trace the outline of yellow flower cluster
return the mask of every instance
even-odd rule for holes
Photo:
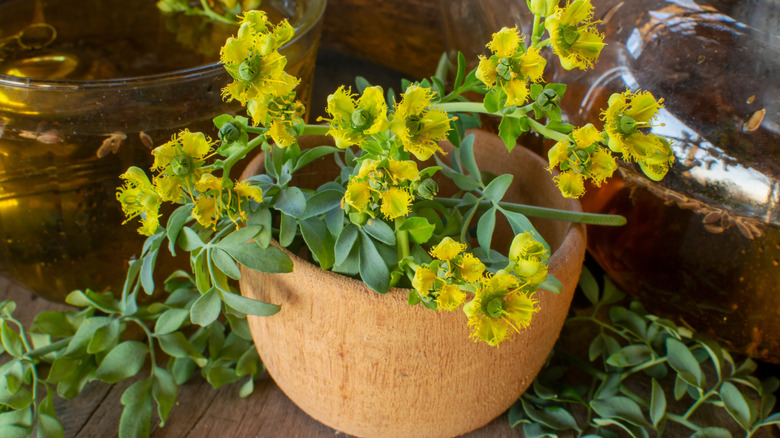
[[[470,336],[477,341],[481,340],[494,346],[507,338],[510,328],[518,332],[529,325],[532,317],[539,309],[536,305],[538,301],[534,297],[537,288],[546,279],[549,256],[545,247],[528,232],[515,236],[510,248],[509,263],[506,269],[490,275],[483,263],[472,254],[466,252],[466,245],[446,237],[430,251],[435,260],[428,264],[417,268],[411,284],[422,301],[435,302],[437,309],[455,310],[468,299],[467,291],[473,293],[473,298],[462,307],[468,318],[468,325],[472,330]]]
[[[254,125],[261,125],[267,128],[270,135],[280,147],[287,147],[295,142],[296,126],[303,123],[302,118],[305,112],[303,104],[296,100],[294,89],[301,80],[284,71],[287,59],[277,51],[293,37],[294,29],[285,19],[275,26],[271,24],[264,11],[252,10],[243,15],[237,36],[228,38],[220,53],[220,60],[234,80],[221,91],[225,100],[237,100],[246,107],[247,112],[251,117]]]
[[[366,214],[372,217],[376,217],[376,210],[379,209],[384,217],[391,220],[400,217],[404,217],[409,213],[413,199],[412,190],[415,184],[420,179],[417,163],[410,160],[397,160],[390,158],[380,162],[365,158],[361,163],[358,173],[350,178],[344,197],[344,203],[357,212]]]
[[[570,70],[574,68],[585,69],[591,67],[605,45],[603,41],[604,36],[595,29],[596,22],[591,21],[594,8],[589,0],[576,0],[570,2],[563,8],[556,6],[554,13],[545,20],[545,27],[550,35],[550,43],[555,54],[557,54],[564,69]]]
[[[212,141],[202,133],[192,133],[185,129],[177,134],[168,142],[156,148],[152,152],[154,159],[152,170],[158,172],[152,182],[141,169],[132,166],[121,177],[126,183],[116,191],[127,220],[140,216],[143,224],[138,233],[146,235],[153,235],[159,227],[159,209],[162,201],[182,203],[191,200],[195,203],[191,215],[203,226],[214,227],[224,215],[235,221],[239,218],[245,218],[245,213],[241,208],[241,201],[249,199],[262,203],[262,190],[245,182],[234,183],[215,176],[204,167],[205,161],[213,152]]]
[[[546,64],[545,60],[540,54],[538,49],[533,47],[526,49],[523,43],[523,38],[516,28],[504,28],[492,35],[492,39],[487,45],[493,54],[490,58],[480,55],[476,75],[489,89],[499,88],[507,95],[506,105],[522,105],[527,101],[529,94],[529,82],[540,82]]]
[[[635,92],[628,91],[619,94],[615,93],[608,99],[608,107],[602,114],[602,118],[608,138],[608,146],[614,152],[622,154],[623,159],[637,162],[645,174],[652,180],[659,181],[664,177],[673,161],[674,157],[670,144],[666,139],[650,133],[646,134],[639,129],[650,127],[658,112],[662,107],[662,100],[658,101],[648,92]]]
[[[554,167],[559,166],[562,172],[554,178],[564,197],[578,198],[584,194],[585,190],[584,179],[589,179],[598,187],[608,178],[612,176],[617,167],[616,161],[608,149],[599,144],[604,140],[602,133],[591,124],[587,124],[583,127],[574,130],[571,136],[557,142],[548,152],[549,168],[550,172]]]

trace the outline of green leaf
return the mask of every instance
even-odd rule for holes
[[[451,179],[456,185],[459,188],[466,191],[470,191],[478,189],[481,187],[481,183],[470,177],[457,172],[445,167],[440,170],[446,177]]]
[[[236,373],[238,376],[253,375],[257,374],[261,364],[257,351],[253,345],[243,353],[236,363]]]
[[[288,247],[294,240],[296,236],[298,228],[298,223],[297,219],[284,213],[280,213],[280,220],[279,243],[283,247]]]
[[[377,240],[388,245],[396,245],[396,237],[394,231],[387,223],[380,219],[369,219],[363,227],[362,229]]]
[[[304,213],[302,217],[306,218],[319,215],[340,207],[341,201],[344,195],[342,191],[336,190],[325,190],[317,193],[308,200]]]
[[[145,344],[137,341],[126,341],[119,344],[110,351],[101,362],[95,373],[96,377],[102,381],[109,383],[115,383],[133,376],[139,372],[146,359],[148,348]]]
[[[293,266],[292,260],[281,250],[274,246],[270,246],[263,248],[253,241],[241,245],[226,247],[222,248],[240,264],[250,269],[265,273],[285,273],[292,272]]]
[[[358,235],[358,229],[356,225],[349,223],[342,231],[336,240],[334,254],[335,254],[334,263],[336,265],[341,265],[346,260],[356,243]]]
[[[218,246],[211,249],[210,256],[215,266],[226,275],[231,278],[236,280],[240,279],[241,275],[239,268],[234,259],[224,250]]]
[[[0,427],[0,435],[4,438],[29,438],[32,432],[31,428],[12,424],[2,424]]]
[[[705,427],[696,432],[692,434],[690,438],[732,438],[731,432],[727,429],[719,427]]]
[[[178,242],[179,246],[187,252],[191,252],[205,245],[198,234],[194,230],[189,227],[183,227]]]
[[[772,424],[780,426],[780,413],[774,413],[756,424],[755,426],[756,428],[761,427],[767,426]]]
[[[335,259],[334,248],[334,241],[323,221],[318,218],[310,218],[300,221],[300,229],[307,246],[312,252],[323,269],[328,269],[332,267]]]
[[[633,344],[625,347],[610,355],[606,360],[607,364],[617,367],[630,367],[652,360],[653,357],[652,352],[645,344]]]
[[[223,366],[215,366],[208,369],[205,376],[207,381],[216,389],[226,384],[234,383],[240,378],[231,367]]]
[[[152,395],[158,406],[158,415],[161,420],[160,427],[164,426],[169,414],[175,403],[178,393],[178,387],[171,373],[167,370],[156,365],[153,370]]]
[[[593,275],[587,267],[583,267],[579,280],[579,285],[580,289],[592,305],[596,305],[599,300],[599,289],[598,284],[596,280]]]
[[[293,173],[306,165],[317,159],[341,151],[337,147],[329,146],[316,146],[318,147],[309,148],[303,151],[296,163],[293,169]]]
[[[681,400],[683,396],[687,393],[689,385],[686,381],[682,376],[678,374],[675,380],[674,392],[675,400]]]
[[[224,247],[237,246],[246,243],[254,238],[262,231],[263,227],[262,225],[247,225],[236,230],[228,234],[217,243],[216,247]]]
[[[257,316],[268,316],[278,313],[281,307],[278,305],[271,304],[249,298],[236,294],[228,292],[223,292],[222,297],[226,305],[242,313]]]
[[[474,140],[475,138],[473,134],[470,134],[462,140],[458,149],[458,156],[463,167],[472,177],[481,183],[482,182],[481,173],[478,167],[474,153]]]
[[[161,349],[166,353],[172,357],[179,358],[188,358],[193,359],[198,366],[205,366],[207,362],[206,358],[191,344],[181,332],[175,332],[165,335],[157,336]]]
[[[38,420],[39,435],[48,438],[56,438],[64,436],[64,428],[61,422],[56,417],[47,414],[39,413]],[[8,435],[1,435],[4,436]]]
[[[132,385],[122,395],[122,403],[125,407],[120,418],[119,429],[119,438],[149,438],[153,408],[151,392],[151,381],[149,377]],[[129,393],[133,393],[132,397],[125,397]],[[135,402],[130,403],[125,400],[131,399]]]
[[[614,306],[609,309],[610,319],[617,325],[624,327],[639,338],[643,340],[646,336],[647,329],[645,320],[636,313],[621,306]]]
[[[508,116],[503,116],[499,125],[499,137],[503,140],[507,150],[511,152],[517,144],[517,138],[529,129],[526,115],[522,119]]]
[[[485,94],[485,98],[483,100],[483,104],[486,110],[491,113],[498,113],[500,110],[502,105],[501,104],[502,97],[506,97],[502,94],[498,88],[492,88]]]
[[[169,365],[171,372],[174,377],[176,383],[179,385],[186,383],[192,376],[197,368],[198,368],[195,362],[188,357],[175,357],[170,360]],[[206,363],[205,358],[202,362]]]
[[[26,408],[32,404],[32,393],[26,388],[21,388],[21,389],[13,393],[0,390],[0,405],[5,405],[2,407],[7,407],[16,410],[18,410]]]
[[[620,349],[620,343],[612,337],[603,333],[599,333],[592,340],[589,347],[589,358],[591,362],[601,356],[607,357]]]
[[[113,319],[106,317],[100,317],[96,316],[85,319],[78,328],[76,333],[72,337],[64,354],[65,357],[76,357],[84,355],[96,331],[101,327],[110,323]]]
[[[373,241],[365,232],[361,231],[359,254],[359,270],[361,278],[368,287],[379,293],[386,293],[389,289],[390,276],[388,267],[375,246]]]
[[[286,187],[281,190],[278,196],[274,207],[290,216],[297,218],[302,217],[306,209],[306,204],[307,204],[305,196],[299,187]]]
[[[185,322],[189,320],[190,312],[188,308],[169,308],[160,314],[155,324],[154,333],[158,335],[164,335],[178,330]]]
[[[650,408],[649,411],[651,420],[654,428],[657,428],[659,423],[665,415],[666,411],[666,398],[662,387],[656,379],[652,379],[652,384]]]
[[[643,415],[641,409],[637,403],[627,397],[619,396],[615,396],[609,398],[592,400],[589,405],[601,416],[608,419],[622,419],[633,425],[641,427],[649,427],[650,425]]]
[[[254,389],[254,382],[252,378],[251,377],[247,379],[247,381],[243,383],[239,389],[239,397],[241,398],[245,398],[249,396],[253,393]]]
[[[36,315],[30,328],[32,332],[42,333],[50,335],[54,337],[61,338],[72,336],[75,332],[75,329],[64,313],[59,311],[45,311]]]
[[[175,248],[175,244],[182,229],[191,216],[191,213],[194,206],[193,204],[184,204],[176,209],[170,216],[166,225],[166,234],[169,241],[169,250],[172,255],[176,256]]]
[[[215,288],[212,288],[195,301],[190,309],[190,318],[192,323],[202,326],[207,326],[216,320],[220,315],[222,307],[222,303],[219,294]]]
[[[112,321],[96,330],[92,339],[87,346],[87,354],[95,354],[106,350],[114,346],[119,339],[121,322],[117,319],[113,319]]]
[[[690,384],[703,388],[705,379],[700,366],[698,362],[687,346],[678,340],[670,337],[666,339],[666,346],[669,365],[684,379]]]
[[[480,218],[477,224],[477,237],[479,245],[483,248],[487,250],[491,248],[491,244],[496,222],[496,208],[493,207],[484,212],[484,213]]]
[[[21,357],[23,353],[23,345],[21,337],[18,333],[11,328],[5,320],[2,320],[2,326],[0,326],[0,339],[2,340],[2,344],[5,350],[13,357]]]
[[[513,181],[513,175],[509,174],[502,174],[491,181],[485,188],[483,192],[485,196],[494,203],[498,203],[503,197]]]
[[[407,231],[415,243],[422,244],[426,243],[432,236],[435,230],[435,225],[428,222],[428,220],[423,217],[410,217],[404,221],[402,225],[399,228],[400,231]]]
[[[750,430],[755,418],[755,408],[752,404],[739,390],[736,386],[729,382],[724,382],[720,388],[719,394],[724,404],[727,411],[737,422],[744,430]]]
[[[539,286],[539,288],[552,292],[557,294],[561,292],[563,287],[562,283],[556,278],[552,275],[548,273],[545,279]]]
[[[535,422],[556,430],[580,430],[579,426],[573,415],[568,411],[558,406],[554,406],[546,407],[542,409],[538,409],[521,397],[520,400],[523,406],[524,411],[529,418]]]

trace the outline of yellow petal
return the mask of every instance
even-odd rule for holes
[[[500,31],[493,34],[492,39],[486,46],[498,57],[509,57],[516,53],[522,41],[522,39],[518,32],[516,27],[512,28],[503,27]]]
[[[461,305],[466,300],[466,294],[457,285],[447,284],[442,287],[436,300],[439,308],[440,309],[452,311]]]
[[[380,194],[381,202],[381,211],[386,218],[391,219],[406,216],[410,210],[412,200],[412,196],[405,190],[393,187]]]
[[[440,243],[432,248],[431,255],[438,260],[447,261],[451,260],[458,256],[463,251],[466,249],[466,245],[456,241],[449,237],[445,237]]]

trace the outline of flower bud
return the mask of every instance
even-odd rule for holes
[[[170,163],[170,167],[173,174],[180,177],[188,175],[192,172],[194,168],[194,164],[192,158],[185,154],[179,154],[172,159]]]
[[[349,213],[349,218],[352,223],[358,226],[363,226],[367,222],[369,218],[368,214],[364,213],[356,212],[351,212],[353,213]]]
[[[225,124],[220,128],[218,136],[222,140],[226,142],[233,142],[238,140],[241,134],[241,129],[240,125],[235,122],[230,122]]]
[[[558,5],[558,0],[530,0],[528,4],[530,11],[535,15],[545,18],[553,14],[557,5]]]
[[[431,200],[435,197],[438,192],[439,188],[435,180],[430,178],[426,178],[420,182],[417,188],[417,194],[424,199]]]
[[[258,76],[260,69],[260,63],[258,57],[253,57],[246,60],[241,63],[238,68],[238,76],[241,81],[247,82],[251,82]]]
[[[543,110],[550,110],[553,106],[557,104],[558,100],[558,94],[552,89],[548,88],[538,95],[536,99],[536,103],[541,106]]]

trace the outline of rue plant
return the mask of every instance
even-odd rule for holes
[[[618,226],[624,218],[554,210],[504,201],[514,177],[481,171],[473,153],[478,146],[465,129],[478,125],[480,114],[500,117],[498,132],[510,152],[521,134],[532,131],[556,142],[549,154],[549,171],[564,197],[580,197],[587,181],[597,186],[614,173],[618,157],[637,164],[650,179],[662,179],[674,158],[668,141],[647,131],[663,103],[640,89],[613,95],[599,119],[578,128],[563,121],[559,105],[567,87],[544,81],[547,49],[566,69],[592,67],[604,45],[589,0],[576,0],[560,6],[555,1],[528,1],[535,18],[531,34],[523,37],[516,28],[498,30],[487,45],[489,52],[470,73],[462,54],[453,60],[451,77],[444,59],[436,76],[419,82],[403,82],[401,94],[359,81],[356,90],[343,85],[328,97],[324,124],[304,124],[305,106],[295,98],[299,79],[285,72],[286,59],[278,50],[293,38],[294,30],[288,22],[271,23],[262,11],[244,12],[236,35],[225,41],[220,58],[233,80],[222,92],[225,99],[241,102],[247,115],[222,115],[214,119],[219,139],[185,130],[154,150],[152,173],[134,167],[127,170],[116,195],[129,221],[139,220],[141,233],[148,236],[140,257],[130,263],[123,291],[73,291],[66,300],[79,309],[39,314],[28,330],[13,318],[13,303],[5,302],[1,313],[3,347],[11,358],[3,365],[0,424],[4,436],[25,435],[35,428],[55,437],[63,432],[51,404],[54,392],[67,399],[76,395],[93,379],[112,383],[137,375],[148,358],[151,371],[124,392],[120,436],[148,435],[153,410],[164,424],[176,399],[179,385],[197,371],[215,386],[243,379],[241,394],[251,393],[253,379],[262,369],[247,331],[245,315],[268,316],[280,311],[280,306],[243,297],[235,288],[244,268],[269,273],[288,273],[294,268],[286,250],[306,254],[319,267],[360,279],[377,294],[394,287],[409,288],[409,305],[422,305],[433,311],[462,311],[473,340],[495,346],[528,325],[539,308],[538,294],[558,291],[560,283],[546,272],[551,249],[526,216]],[[154,282],[159,252],[187,253],[192,273],[174,272],[162,286]],[[298,187],[296,176],[328,156],[340,167],[332,179],[317,187]],[[256,149],[265,153],[265,174],[238,181],[234,166]],[[497,218],[503,216],[515,235],[507,255],[492,249]],[[297,139],[306,134],[328,134],[335,144],[302,149]],[[438,194],[439,181],[450,180],[459,191],[446,197]],[[139,304],[139,294],[167,293],[153,304]],[[163,205],[175,206],[162,224]],[[455,147],[446,155],[441,148],[445,139]],[[472,102],[466,96],[483,96]]]
[[[509,411],[509,422],[513,427],[520,426],[527,438],[567,436],[616,438],[620,436],[642,437],[657,436],[689,436],[693,438],[730,438],[733,431],[742,430],[745,437],[754,436],[762,427],[780,427],[780,414],[774,409],[779,382],[776,377],[757,378],[754,374],[758,365],[749,358],[739,362],[713,340],[664,318],[648,313],[638,301],[625,299],[624,294],[605,276],[602,288],[588,270],[584,268],[579,288],[592,305],[567,319],[564,334],[575,337],[584,333],[591,335],[582,344],[559,342],[546,365],[528,390]],[[725,427],[729,417],[736,426]],[[585,377],[566,378],[579,372]],[[703,410],[709,410],[707,415],[696,415]]]

